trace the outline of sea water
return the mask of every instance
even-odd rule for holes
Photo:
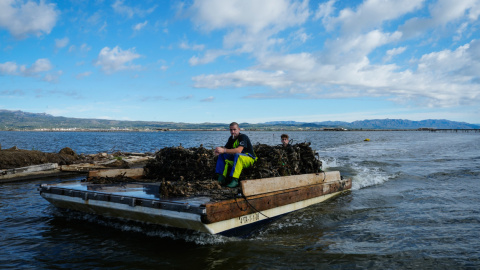
[[[310,142],[322,161],[324,170],[339,170],[343,176],[353,178],[352,191],[323,203],[312,206],[285,216],[245,239],[214,236],[196,232],[103,219],[93,216],[61,213],[41,197],[37,189],[39,184],[74,180],[79,181],[84,177],[66,178],[49,178],[17,183],[0,184],[0,268],[5,269],[274,269],[348,269],[358,268],[379,269],[480,269],[480,133],[460,132],[383,131],[367,132],[288,132],[294,143]],[[64,147],[70,147],[79,154],[120,151],[129,152],[154,152],[164,147],[176,146],[213,148],[226,142],[229,132],[134,132],[128,133],[62,132],[0,132],[0,143],[4,149],[16,146],[22,149],[57,152]],[[253,143],[279,144],[281,132],[245,132]]]

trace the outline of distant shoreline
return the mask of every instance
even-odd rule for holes
[[[0,130],[15,131],[85,131],[89,132],[96,131],[120,131],[129,132],[133,131],[140,132],[171,131],[219,131],[228,130],[228,123],[213,123],[209,122],[199,123],[170,122],[148,121],[129,121],[115,120],[71,118],[58,116],[54,116],[43,113],[32,113],[20,111],[0,110]],[[373,119],[359,120],[351,122],[339,121],[303,122],[291,121],[273,121],[262,123],[254,123],[240,122],[240,127],[249,131],[319,131],[344,130],[355,131],[362,130],[407,131],[421,129],[455,129],[459,130],[468,129],[480,129],[480,124],[471,124],[464,122],[460,122],[443,119],[430,119],[415,121],[404,119],[390,119]]]
[[[242,129],[242,131],[254,132],[258,131],[259,132],[310,132],[314,131],[319,132],[328,132],[339,131],[343,132],[354,131],[406,131],[449,132],[480,132],[480,129],[441,129],[429,128],[407,129],[351,129],[329,128],[322,128],[318,129]],[[0,130],[0,131],[15,132],[174,132],[197,131],[203,131],[201,132],[209,131],[213,132],[218,131],[223,131],[227,133],[228,129],[160,129],[156,130],[148,129],[34,129],[32,130],[10,129],[8,130]]]

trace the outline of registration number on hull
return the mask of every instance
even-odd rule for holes
[[[246,224],[258,221],[259,219],[259,213],[255,213],[253,214],[246,215],[244,216],[238,217],[240,224]]]

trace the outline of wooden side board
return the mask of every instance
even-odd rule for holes
[[[336,181],[341,179],[339,171],[331,171],[329,172],[324,172],[309,174],[296,175],[281,177],[266,178],[262,179],[252,180],[247,180],[241,181],[241,185],[244,196],[250,196],[284,190],[305,186],[318,184]]]
[[[351,189],[352,183],[351,179],[344,179],[346,180],[331,181],[327,183],[323,183],[311,185],[285,190],[247,197],[246,199],[242,197],[225,201],[208,203],[206,205],[206,214],[202,216],[202,222],[208,224],[224,220],[230,219],[265,210],[301,201],[328,194]]]

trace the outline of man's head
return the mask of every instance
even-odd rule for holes
[[[230,131],[230,133],[234,139],[235,138],[238,136],[239,136],[240,130],[238,123],[234,122],[232,122],[229,127]]]
[[[286,134],[282,134],[281,137],[281,141],[283,146],[287,146],[289,143],[289,136]]]

